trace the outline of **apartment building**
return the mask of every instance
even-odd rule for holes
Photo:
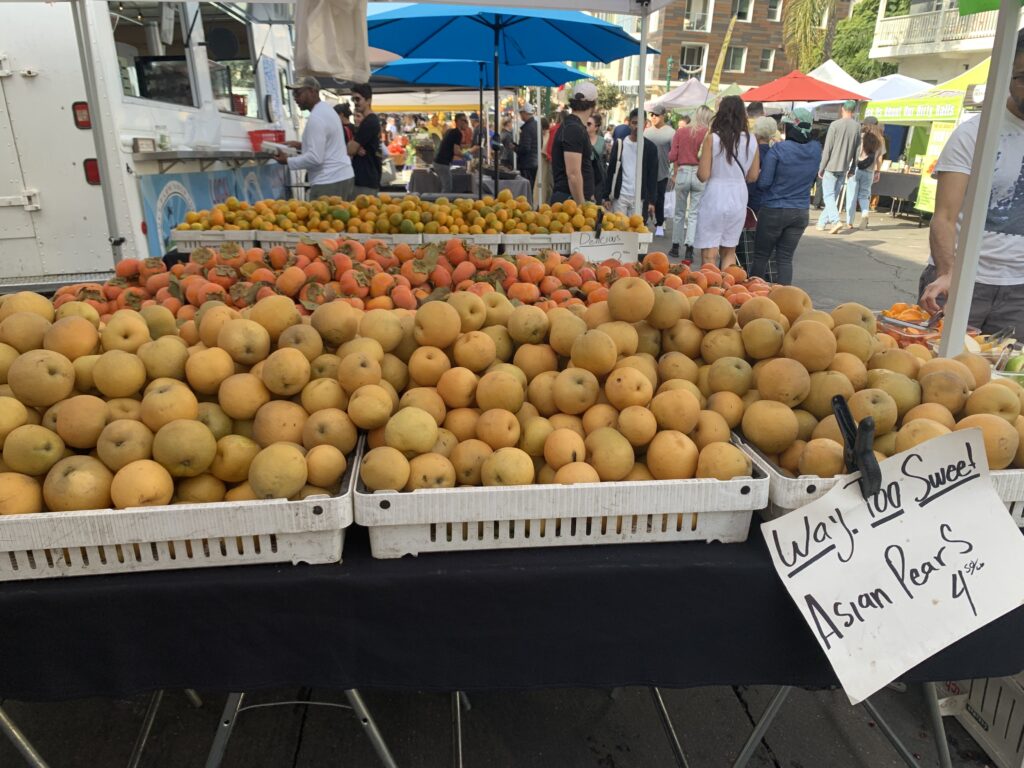
[[[957,0],[912,0],[908,14],[887,15],[887,0],[881,0],[870,57],[897,64],[899,73],[932,83],[941,83],[956,77],[991,55],[997,16],[995,11],[960,17]]]

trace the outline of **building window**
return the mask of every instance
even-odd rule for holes
[[[752,18],[754,0],[732,0],[731,15],[736,17],[740,21],[750,22]]]
[[[764,72],[770,72],[774,70],[775,49],[763,49],[761,54],[760,63],[760,70]]]
[[[724,70],[728,72],[741,73],[745,72],[745,67],[747,51],[747,47],[742,47],[730,46],[727,50],[724,66]]]
[[[699,31],[706,32],[710,31],[710,25],[711,17],[709,5],[710,0],[687,0],[684,15],[684,30],[689,31]]]
[[[680,53],[679,63],[678,79],[682,80],[693,79],[704,81],[706,56],[706,45],[682,45]]]
[[[260,117],[260,101],[256,78],[256,60],[250,38],[248,22],[231,5],[208,2],[201,2],[200,9],[214,100],[221,112],[254,118]]]
[[[777,22],[781,21],[782,15],[782,0],[768,0],[768,8],[767,12],[769,21]]]

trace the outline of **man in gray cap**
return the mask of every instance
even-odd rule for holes
[[[309,117],[303,132],[299,155],[290,157],[280,151],[276,157],[278,163],[286,164],[291,171],[306,170],[309,187],[309,199],[313,200],[325,196],[336,196],[346,199],[353,199],[354,171],[346,149],[342,124],[331,107],[320,99],[320,85],[314,77],[299,77],[288,89],[293,92],[293,98],[300,109],[309,110]]]
[[[843,228],[838,207],[838,200],[842,186],[853,172],[860,145],[860,124],[853,116],[857,108],[857,102],[849,99],[841,106],[841,119],[833,122],[828,129],[818,174],[822,182],[825,208],[818,221],[817,228],[820,232],[831,227],[831,233],[836,234]]]
[[[532,104],[526,103],[521,107],[519,115],[522,121],[518,143],[515,149],[518,170],[522,176],[528,180],[532,187],[535,182],[538,166],[539,125],[534,117],[535,110]]]
[[[653,201],[655,208],[655,221],[656,225],[655,236],[660,237],[664,236],[664,222],[665,218],[664,207],[665,196],[669,181],[671,166],[668,156],[675,130],[667,123],[665,106],[656,105],[650,110],[651,126],[644,131],[644,140],[652,143],[658,151],[658,171],[656,195]]]

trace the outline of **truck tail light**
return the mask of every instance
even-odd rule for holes
[[[100,185],[101,182],[99,168],[97,159],[92,158],[84,160],[83,165],[86,182],[91,185]]]
[[[72,104],[72,110],[75,126],[80,129],[91,129],[91,118],[88,103],[84,101],[77,101]]]

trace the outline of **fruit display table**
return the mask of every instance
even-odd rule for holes
[[[678,686],[777,684],[819,687],[837,684],[830,666],[776,575],[759,531],[745,543],[727,545],[683,543],[454,553],[398,560],[371,560],[365,530],[355,527],[348,538],[343,566],[250,566],[0,585],[0,612],[8,618],[0,638],[0,697],[33,700],[125,695],[162,688],[240,691],[299,685],[339,688],[370,687],[410,690],[462,690],[641,685]],[[1024,669],[1024,609],[1018,609],[953,645],[911,671],[904,679],[918,681],[1004,676]]]

